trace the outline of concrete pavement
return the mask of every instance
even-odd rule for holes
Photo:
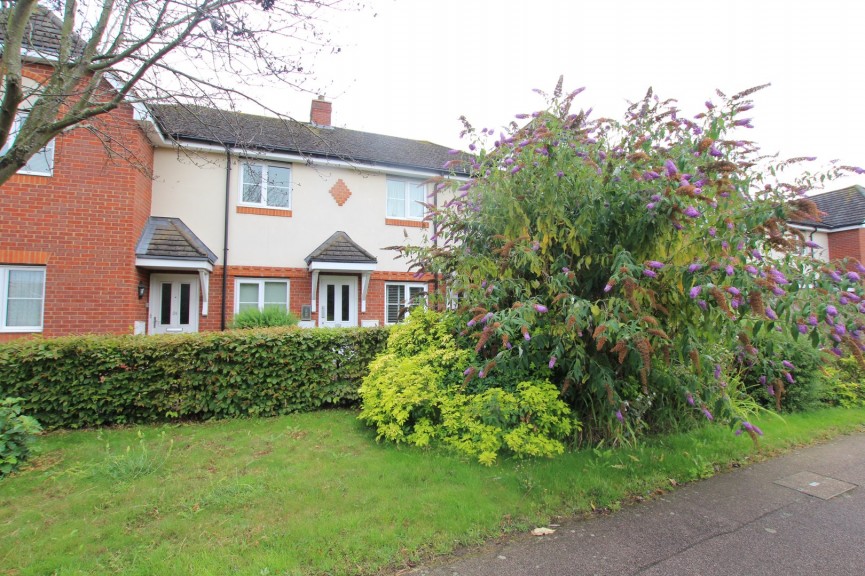
[[[801,449],[784,456],[685,486],[650,502],[627,507],[609,516],[561,524],[553,535],[516,537],[501,545],[493,545],[446,564],[417,568],[410,572],[414,576],[635,575],[648,576],[795,576],[802,575],[865,576],[865,433],[841,437],[826,444]]]

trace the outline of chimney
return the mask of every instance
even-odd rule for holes
[[[324,96],[320,95],[311,102],[310,119],[311,123],[318,126],[331,126],[332,104],[324,100]]]

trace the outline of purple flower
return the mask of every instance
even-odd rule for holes
[[[726,291],[734,296],[737,296],[741,293],[739,289],[733,286],[728,286],[730,287],[727,287]]]
[[[732,308],[737,309],[741,305],[742,301],[743,300],[739,297],[735,297],[731,299],[730,304]]]
[[[683,212],[685,215],[691,218],[696,218],[700,216],[700,213],[698,209],[692,206],[688,206]]]
[[[725,269],[726,274],[727,276],[731,276],[734,275],[735,271],[733,266],[728,264]]]
[[[464,376],[467,376],[474,372],[474,368],[473,367],[469,367],[463,372]]]
[[[660,269],[664,268],[665,264],[661,262],[652,260],[646,262],[646,266],[653,269]]]
[[[529,341],[531,340],[531,337],[528,331],[527,331],[523,333],[524,339],[524,340]]]
[[[767,380],[765,375],[762,375],[758,380],[761,385],[765,385]]]
[[[548,364],[549,369],[553,369],[555,365],[557,360],[556,356],[551,356],[551,357]]]
[[[545,306],[541,304],[534,304],[534,309],[539,313],[544,313],[548,312],[548,308]]]
[[[509,341],[505,343],[505,345],[508,350],[512,349],[512,345],[510,341]]]
[[[714,372],[713,372],[715,380],[716,379],[720,379],[721,373],[721,366],[717,363],[714,367]]]
[[[643,173],[643,179],[647,181],[651,181],[656,179],[660,177],[660,176],[657,172],[653,171],[647,171]]]
[[[840,275],[837,271],[832,270],[828,273],[832,280],[836,282],[840,282],[842,279]]]
[[[829,316],[836,316],[838,313],[837,309],[832,305],[827,305],[826,310],[826,314]]]
[[[689,405],[694,406],[695,404],[695,402],[693,396],[689,391],[686,395],[686,400]]]
[[[564,172],[560,170],[560,171],[557,172],[557,176],[558,178],[562,178],[564,176]]]
[[[757,275],[758,271],[754,266],[750,265],[745,265],[745,270],[749,273],[753,275]]]
[[[855,272],[849,271],[846,275],[849,280],[856,282],[860,281],[860,276]]]
[[[812,248],[819,249],[823,247],[819,244],[815,242],[808,240],[809,241],[805,241],[805,246]]]
[[[806,334],[808,330],[807,326],[804,324],[799,323],[798,325],[797,323],[798,330],[800,334]]]
[[[689,290],[689,295],[691,299],[696,299],[699,295],[701,293],[702,287],[701,285],[697,285],[693,287]]]
[[[707,304],[705,300],[699,300],[697,303],[700,308],[705,311],[706,309],[707,311]]]
[[[624,418],[622,413],[621,410],[617,410],[615,414],[616,419],[621,423],[625,422],[624,421]]]
[[[795,370],[795,367],[790,361],[786,360],[782,360],[782,365],[789,370]]]
[[[709,100],[708,99],[705,103],[705,105],[707,108],[707,109],[711,110],[715,108],[715,105]]]
[[[777,286],[776,286],[772,288],[772,290],[773,294],[777,296],[782,296],[786,294],[786,291],[781,288]]]
[[[775,396],[775,391],[773,386],[772,385],[768,385],[770,386],[767,386],[767,391],[771,396]]]
[[[489,312],[483,317],[481,321],[485,324],[489,322],[493,317],[494,316],[492,312]]]
[[[841,295],[838,300],[839,304],[844,305],[848,304],[848,302],[849,302],[847,297],[843,295]]]
[[[674,163],[669,159],[667,159],[664,164],[665,172],[668,177],[675,177],[678,172],[678,170]]]
[[[833,347],[830,351],[838,357],[842,357],[843,356],[843,352],[837,347]]]
[[[721,243],[722,248],[726,251],[729,247],[729,243],[725,240],[724,239]]]
[[[702,268],[702,264],[698,263],[691,263],[693,264],[689,265],[688,270],[689,273],[693,273]]]
[[[711,237],[715,237],[717,233],[717,229],[714,227],[710,227],[708,232]]]
[[[646,204],[646,209],[650,211],[654,210],[656,206],[656,204],[652,202]]]
[[[610,292],[612,290],[613,286],[612,284],[608,283],[604,286],[604,287],[603,291],[606,293]]]
[[[734,125],[736,126],[749,128],[753,128],[753,127],[750,123],[752,119],[750,117],[746,119],[735,120]]]
[[[714,157],[718,157],[722,156],[722,152],[713,144],[712,144],[709,149],[709,154]]]
[[[480,370],[479,374],[478,375],[481,379],[485,378],[486,374],[484,370]]]
[[[534,241],[532,244],[532,248],[531,246],[532,251],[538,251],[540,248],[540,244],[538,241]]]
[[[510,174],[515,174],[519,172],[522,168],[521,166],[517,165],[510,169]]]
[[[788,383],[792,384],[795,382],[793,377],[792,376],[789,372],[784,371],[783,374]]]
[[[836,324],[834,329],[837,334],[841,336],[843,336],[846,332],[846,326],[843,324],[839,323],[837,324]]]
[[[477,322],[473,319],[472,319],[468,321],[467,324],[468,327],[473,327],[476,323]]]
[[[817,326],[818,322],[816,315],[812,314],[807,318],[807,323],[812,326]]]
[[[661,200],[661,196],[658,194],[654,194],[651,196],[651,200],[654,202],[658,202]]]
[[[707,408],[703,407],[701,410],[704,415],[707,419],[707,420],[712,421],[713,417],[711,413]]]
[[[762,254],[761,254],[759,250],[755,249],[752,249],[751,252],[752,256],[757,259],[761,261],[763,260]]]
[[[778,319],[777,314],[770,308],[772,307],[766,307],[766,308],[765,312],[767,317],[771,320],[776,320]]]
[[[644,275],[651,278],[655,278],[657,277],[657,273],[653,270],[649,269],[644,269],[643,272]]]

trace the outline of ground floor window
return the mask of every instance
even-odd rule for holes
[[[407,311],[412,307],[419,304],[424,305],[427,288],[427,284],[401,283],[386,283],[385,288],[385,324],[394,324],[402,321]]]
[[[45,268],[39,267],[0,266],[0,331],[18,332],[27,332],[42,331],[43,323],[45,279]]]
[[[262,311],[266,308],[277,308],[283,311],[288,311],[289,297],[289,281],[274,279],[251,279],[243,278],[236,280],[236,295],[235,312],[239,313],[249,309],[257,309]]]

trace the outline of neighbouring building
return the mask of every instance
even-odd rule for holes
[[[801,231],[806,239],[820,245],[822,249],[810,249],[815,257],[827,261],[849,258],[854,258],[861,262],[865,262],[865,187],[854,185],[848,187],[819,194],[810,197],[822,214],[820,220],[802,219],[792,220],[790,224]]]

